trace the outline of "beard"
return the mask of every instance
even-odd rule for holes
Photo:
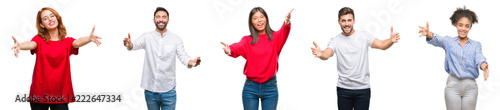
[[[165,29],[167,25],[167,23],[165,22],[156,22],[155,25],[157,29],[161,31],[165,30]],[[162,27],[161,27],[157,24],[159,24],[162,23],[165,25]]]
[[[353,29],[352,25],[350,26],[346,26],[342,27],[342,29],[343,33],[347,35],[351,33]],[[346,31],[344,28],[346,27],[349,27],[350,29]]]

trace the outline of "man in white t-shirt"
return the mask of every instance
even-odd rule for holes
[[[352,110],[353,108],[356,110],[369,110],[370,94],[370,85],[369,80],[370,78],[368,56],[368,47],[384,50],[386,50],[399,40],[399,33],[394,33],[391,26],[391,35],[389,39],[383,40],[377,39],[367,32],[363,31],[355,31],[352,26],[355,22],[354,13],[352,9],[348,7],[344,7],[339,11],[338,16],[339,17],[338,22],[341,27],[343,32],[335,37],[331,38],[326,49],[322,51],[314,41],[313,43],[315,47],[311,48],[314,55],[322,60],[326,60],[331,57],[332,57],[335,52],[337,56],[337,68],[339,76],[337,86],[338,110]]]

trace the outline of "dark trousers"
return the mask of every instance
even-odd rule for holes
[[[66,110],[70,109],[68,107],[68,103],[58,104],[52,104],[38,103],[34,103],[30,102],[31,110],[48,110],[50,108],[52,110]]]
[[[337,87],[337,91],[338,107],[339,110],[367,110],[369,109],[369,105],[371,93],[370,88],[366,89],[360,89],[354,90]]]

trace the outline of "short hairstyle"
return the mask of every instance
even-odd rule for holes
[[[154,13],[154,16],[156,16],[156,13],[159,11],[163,11],[167,13],[167,18],[169,18],[169,13],[165,8],[161,7],[157,7]]]
[[[453,26],[457,25],[457,23],[460,19],[464,17],[468,18],[471,23],[471,25],[479,22],[478,21],[476,14],[472,11],[468,9],[467,10],[465,6],[462,8],[457,8],[457,9],[450,18],[451,22]]]
[[[354,18],[354,13],[353,9],[352,9],[348,7],[344,7],[339,11],[338,16],[339,21],[341,19],[339,18],[343,15],[352,14],[353,16],[353,20]]]

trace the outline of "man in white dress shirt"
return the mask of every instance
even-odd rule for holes
[[[145,54],[141,86],[145,91],[145,97],[148,109],[149,110],[170,110],[175,110],[176,100],[176,93],[175,88],[176,84],[175,61],[176,61],[175,57],[177,56],[181,63],[187,66],[188,68],[195,67],[200,64],[200,57],[193,59],[185,52],[181,38],[166,29],[166,27],[169,21],[169,13],[164,7],[158,7],[154,14],[154,22],[156,27],[156,31],[146,32],[132,42],[130,38],[130,32],[127,38],[124,39],[124,45],[129,50],[145,49]]]

